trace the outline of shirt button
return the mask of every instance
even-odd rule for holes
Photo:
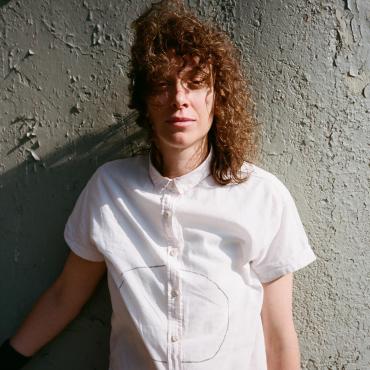
[[[174,335],[171,337],[171,341],[173,342],[177,342],[178,341],[178,337]]]
[[[172,297],[174,298],[178,296],[179,295],[179,291],[175,289],[174,288],[171,292]]]
[[[169,250],[171,251],[169,252],[171,256],[175,257],[175,255],[176,257],[178,253],[178,249],[173,247]]]
[[[164,214],[163,214],[165,218],[169,218],[170,214],[170,212],[168,211],[164,211]]]
[[[172,190],[172,192],[175,188],[175,182],[173,181],[172,180],[169,186],[170,190]]]

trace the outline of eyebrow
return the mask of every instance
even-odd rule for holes
[[[180,77],[183,78],[187,79],[196,77],[200,77],[203,79],[207,79],[211,80],[212,74],[211,70],[208,68],[199,68],[195,67],[183,73],[180,72]],[[181,75],[182,73],[182,77]]]

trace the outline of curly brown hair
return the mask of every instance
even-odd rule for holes
[[[208,141],[214,149],[214,153],[211,163],[211,172],[215,181],[221,185],[232,183],[240,183],[246,180],[248,176],[244,176],[240,170],[244,161],[254,163],[257,152],[257,140],[256,125],[253,118],[253,106],[247,82],[243,74],[240,62],[240,53],[225,33],[212,24],[205,21],[201,21],[178,0],[165,0],[152,5],[150,9],[141,15],[133,24],[135,36],[131,51],[132,55],[129,75],[130,81],[129,89],[130,93],[130,102],[129,107],[138,111],[137,125],[148,129],[151,141],[152,133],[147,113],[147,99],[156,76],[161,76],[169,66],[168,51],[174,51],[178,57],[193,56],[199,60],[198,66],[203,67],[211,65],[214,83],[215,101],[213,122],[208,135]],[[152,140],[152,151],[157,150]]]

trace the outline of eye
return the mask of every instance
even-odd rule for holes
[[[165,80],[160,80],[162,81],[157,81],[154,83],[153,84],[151,88],[152,93],[156,94],[161,93],[167,91],[169,84],[169,82]]]
[[[198,79],[193,79],[188,82],[189,87],[194,88],[199,88],[204,86],[205,81],[206,80],[202,79],[196,78]]]
[[[161,88],[165,88],[170,84],[166,81],[159,81],[156,85],[157,85],[157,87]]]

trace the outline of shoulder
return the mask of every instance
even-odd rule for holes
[[[119,159],[107,162],[99,167],[97,169],[89,181],[90,184],[105,184],[118,183],[122,185],[132,183],[142,182],[148,177],[147,162],[148,160],[147,155],[144,154],[122,159]]]
[[[119,172],[123,170],[128,171],[133,171],[131,172],[136,173],[145,166],[147,157],[144,153],[144,155],[138,155],[131,157],[120,159],[115,160],[107,162],[99,167],[95,173],[102,174],[113,174]]]
[[[283,200],[291,198],[290,192],[284,183],[274,174],[262,168],[257,165],[246,162],[245,161],[241,168],[241,173],[249,177],[244,183],[240,184],[248,188],[253,188],[255,193],[261,193],[265,196],[269,196]]]

